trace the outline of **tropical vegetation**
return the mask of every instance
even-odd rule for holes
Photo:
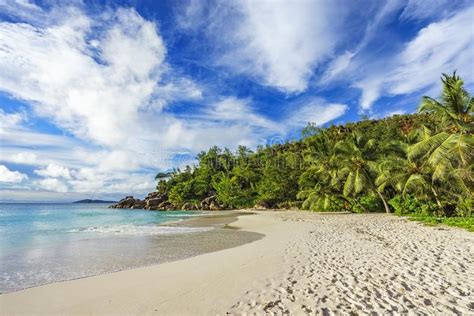
[[[255,206],[273,208],[295,208],[314,211],[384,212],[405,215],[413,214],[424,220],[455,222],[461,216],[463,225],[473,225],[474,149],[474,100],[464,88],[463,80],[456,73],[442,76],[442,93],[440,98],[422,97],[418,113],[409,115],[397,115],[382,119],[365,119],[359,122],[321,128],[309,123],[303,131],[302,139],[272,146],[260,146],[254,151],[242,146],[235,152],[214,147],[198,155],[196,165],[157,175],[157,189],[176,208],[181,208],[185,205],[199,205],[200,201],[213,196],[222,208],[246,208]]]

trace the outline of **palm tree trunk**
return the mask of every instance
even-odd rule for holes
[[[381,199],[384,205],[384,206],[386,213],[391,213],[389,206],[382,194],[377,190],[375,190]]]
[[[442,205],[438,197],[438,195],[436,191],[432,186],[431,189],[433,193],[437,204],[440,209],[441,211],[442,209]]]

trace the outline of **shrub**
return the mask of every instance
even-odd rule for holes
[[[456,214],[457,216],[466,217],[474,216],[474,211],[473,213],[474,207],[474,199],[466,198],[467,199],[460,200],[456,207]]]
[[[405,196],[397,195],[388,202],[394,209],[395,214],[399,215],[414,214],[433,215],[438,209],[436,204],[430,201],[423,201],[415,198],[409,195]]]
[[[384,207],[381,200],[377,196],[373,195],[365,195],[358,199],[358,200],[353,209],[353,211],[358,213],[369,212],[379,212],[383,211]]]

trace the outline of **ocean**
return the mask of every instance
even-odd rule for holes
[[[141,210],[109,209],[107,204],[74,204],[0,204],[0,292],[4,293],[53,282],[73,279],[177,260],[196,255],[235,246],[261,238],[258,234],[223,228],[214,221],[200,221],[200,225],[187,225],[189,218],[214,218],[224,216],[225,212],[209,212],[187,211],[159,212]]]

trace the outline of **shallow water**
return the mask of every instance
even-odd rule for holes
[[[42,284],[106,273],[126,269],[177,260],[207,252],[228,248],[258,239],[262,236],[254,233],[222,229],[216,217],[223,216],[222,224],[228,222],[229,214],[201,212],[157,212],[137,210],[107,209],[107,204],[0,204],[0,292],[4,293]],[[190,218],[200,219],[206,217],[214,219],[208,222],[204,219],[198,226],[184,220]]]

